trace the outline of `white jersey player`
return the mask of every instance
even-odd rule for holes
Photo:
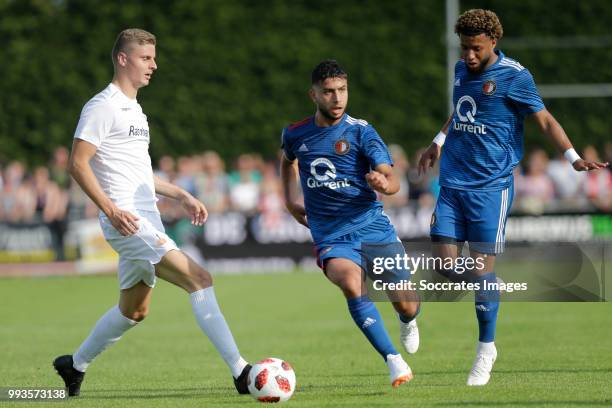
[[[178,200],[190,216],[193,224],[202,225],[208,216],[205,206],[186,191],[154,176],[148,151],[150,136],[147,118],[136,99],[139,88],[147,86],[157,67],[155,60],[155,35],[139,29],[126,29],[119,34],[112,51],[114,74],[112,82],[84,106],[75,134],[70,161],[70,173],[100,210],[99,220],[104,236],[119,255],[119,303],[106,312],[98,321],[90,334],[74,354],[61,356],[54,360],[53,365],[64,381],[70,396],[78,396],[86,369],[97,355],[145,318],[157,276],[189,292],[193,312],[200,327],[209,338],[230,369],[239,394],[248,393],[246,381],[251,366],[241,357],[230,330],[217,304],[210,274],[180,250],[164,230],[156,204],[156,193]]]

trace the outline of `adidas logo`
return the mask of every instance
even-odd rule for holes
[[[376,320],[370,317],[368,317],[364,322],[361,327],[364,329],[371,326],[372,325],[376,323]]]
[[[480,304],[475,306],[476,310],[484,312],[488,312],[491,310],[484,305]]]
[[[298,150],[300,152],[305,152],[309,151],[309,150],[305,144],[302,144]]]
[[[460,86],[460,78],[457,78],[454,84],[454,86]]]

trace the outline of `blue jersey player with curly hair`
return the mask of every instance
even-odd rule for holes
[[[562,127],[547,110],[538,92],[531,73],[517,61],[506,56],[494,47],[503,35],[502,26],[496,14],[490,10],[474,9],[462,14],[456,23],[455,31],[460,37],[462,57],[456,64],[453,96],[454,110],[438,135],[420,158],[419,169],[423,173],[440,158],[440,193],[432,219],[431,234],[434,256],[456,259],[460,251],[457,244],[468,241],[471,258],[484,260],[470,278],[480,285],[475,292],[475,309],[480,333],[476,356],[467,380],[467,385],[484,385],[488,383],[497,352],[494,342],[499,304],[499,292],[488,288],[498,281],[494,271],[496,255],[503,252],[506,220],[513,198],[513,169],[517,166],[523,155],[523,124],[526,117],[532,118],[540,129],[566,157],[577,171],[595,170],[609,165],[608,163],[588,162],[578,156]],[[452,270],[439,271],[452,279],[460,279]]]

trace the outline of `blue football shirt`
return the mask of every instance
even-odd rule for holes
[[[440,185],[452,188],[468,190],[503,190],[511,184],[512,170],[523,157],[523,123],[526,116],[544,109],[544,105],[529,71],[516,61],[507,57],[500,51],[496,51],[498,57],[497,61],[483,72],[476,74],[469,72],[463,59],[455,64],[455,79],[453,97],[454,111],[445,143],[443,147],[440,165]]]
[[[313,239],[317,243],[344,235],[363,227],[373,221],[382,210],[382,203],[378,201],[374,191],[365,180],[365,176],[370,170],[383,163],[394,165],[386,145],[373,127],[363,120],[353,118],[345,113],[339,123],[329,127],[317,127],[313,116],[284,129],[282,133],[282,147],[286,158],[291,161],[297,159],[301,184],[303,190],[307,217]]]

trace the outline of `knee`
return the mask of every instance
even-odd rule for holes
[[[197,290],[206,288],[212,286],[213,281],[211,274],[203,268],[199,267],[197,271],[193,274],[192,281],[193,289]]]
[[[358,297],[364,295],[362,288],[362,283],[360,279],[349,278],[345,278],[335,283],[342,291],[344,295],[347,299]]]
[[[122,311],[122,314],[129,319],[134,321],[139,322],[143,321],[148,314],[149,310],[148,311],[148,307],[140,307],[132,310]]]
[[[417,302],[399,302],[394,304],[396,311],[403,316],[409,317],[413,317],[417,315],[419,310],[419,303]]]

